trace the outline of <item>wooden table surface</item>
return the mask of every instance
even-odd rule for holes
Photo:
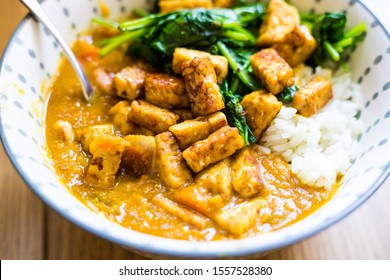
[[[116,245],[91,234],[77,227],[55,213],[40,201],[25,184],[11,165],[2,147],[0,145],[0,259],[144,259],[142,257],[127,251]],[[349,216],[337,224],[306,240],[268,255],[264,259],[390,259],[390,180],[388,180],[365,204]],[[17,0],[0,0],[0,55],[17,24],[27,12]],[[381,2],[386,0],[372,0],[372,2]]]

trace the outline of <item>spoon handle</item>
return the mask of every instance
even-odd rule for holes
[[[20,2],[24,4],[35,17],[38,20],[48,29],[59,44],[63,48],[64,52],[74,69],[81,84],[82,88],[83,94],[87,102],[89,102],[93,89],[84,71],[76,57],[71,49],[64,39],[51,22],[42,9],[38,1],[34,0],[20,0]]]

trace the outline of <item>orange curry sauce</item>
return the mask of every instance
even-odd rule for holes
[[[93,102],[89,105],[85,102],[77,79],[69,63],[64,60],[60,66],[52,87],[46,113],[46,136],[47,150],[52,163],[59,178],[68,188],[72,194],[93,211],[103,214],[109,219],[127,228],[149,234],[170,238],[188,240],[219,240],[248,237],[276,230],[296,222],[315,211],[329,200],[337,190],[337,184],[330,190],[313,188],[285,183],[266,187],[259,195],[266,200],[266,205],[261,210],[254,226],[240,236],[235,236],[224,230],[211,220],[207,228],[201,230],[183,221],[152,202],[152,198],[157,194],[161,193],[169,195],[169,190],[156,178],[145,174],[139,178],[133,178],[119,171],[114,189],[107,190],[91,187],[85,184],[84,177],[90,161],[91,155],[83,150],[80,143],[76,140],[69,142],[64,140],[56,129],[56,124],[59,120],[69,122],[75,130],[93,125],[106,124],[112,124],[112,119],[107,111],[120,100],[119,96],[105,95],[96,89]],[[132,65],[136,60],[125,56],[125,49],[116,50],[101,59],[98,54],[98,50],[92,45],[92,41],[105,35],[95,30],[93,35],[75,43],[74,50],[87,72],[88,76],[92,78],[92,71],[98,67],[104,67],[116,73],[126,66]],[[233,194],[229,204],[245,202],[245,199]]]

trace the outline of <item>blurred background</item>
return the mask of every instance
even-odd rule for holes
[[[129,252],[118,246],[86,232],[67,221],[44,205],[27,187],[11,165],[1,145],[0,146],[0,259],[142,259],[143,257]],[[330,228],[306,240],[268,255],[263,259],[390,259],[390,217],[385,213],[390,213],[390,180],[388,180],[370,200],[349,216]],[[15,28],[27,12],[25,8],[16,0],[0,0],[0,53],[1,55]],[[375,10],[384,22],[388,9],[383,6],[389,6],[388,0],[366,0],[367,4]],[[390,20],[386,20],[387,27],[390,28]]]

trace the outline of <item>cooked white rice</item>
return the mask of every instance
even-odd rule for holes
[[[344,74],[332,76],[333,98],[321,111],[309,118],[296,114],[296,109],[283,106],[281,110],[261,139],[261,144],[269,149],[274,153],[281,156],[285,161],[291,163],[292,170],[304,183],[314,187],[322,187],[329,188],[336,183],[338,174],[345,174],[351,163],[353,151],[356,144],[356,140],[363,127],[362,122],[356,119],[361,101],[361,94],[359,85],[352,82],[350,74]],[[323,76],[331,78],[331,71],[316,67],[314,74],[312,68],[305,66],[296,70],[296,80],[299,87],[315,76]]]

